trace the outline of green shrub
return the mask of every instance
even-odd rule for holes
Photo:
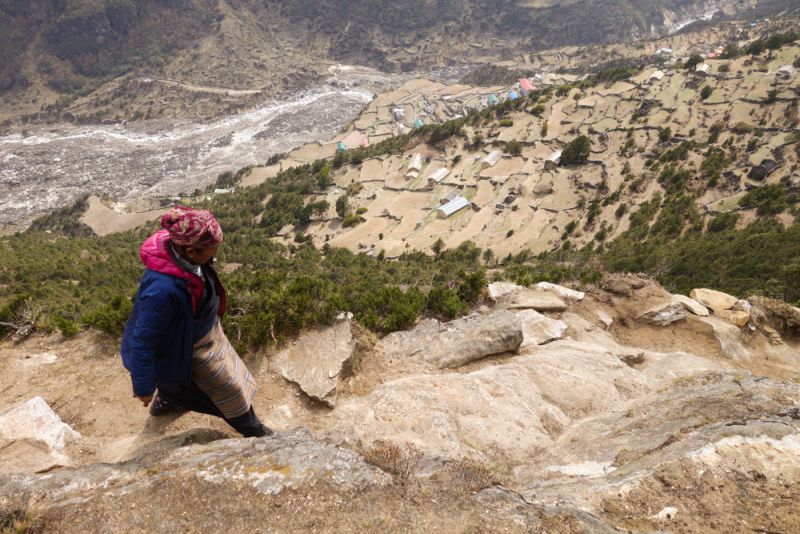
[[[60,316],[54,317],[54,326],[61,332],[63,337],[67,339],[72,338],[78,334],[80,330],[79,326],[73,321],[69,319]]]
[[[448,288],[437,286],[432,289],[429,293],[426,300],[426,308],[433,314],[443,319],[449,320],[454,318],[468,310],[466,303],[462,302],[457,293],[453,290]]]
[[[345,229],[356,225],[366,220],[355,213],[349,213],[343,218],[342,225]]]
[[[724,212],[718,214],[709,222],[708,231],[714,233],[718,233],[735,228],[739,218],[738,214],[730,212]]]
[[[703,57],[698,54],[692,54],[684,64],[684,66],[687,70],[691,71],[695,70],[697,66],[703,62]]]
[[[508,118],[504,118],[499,121],[499,126],[502,127],[509,127],[513,126],[514,122],[512,119]]]
[[[522,144],[517,141],[509,141],[504,148],[504,152],[513,155],[520,155],[522,151]]]
[[[335,209],[338,216],[344,218],[349,210],[348,195],[345,193],[338,197],[335,204]]]
[[[123,297],[118,295],[113,298],[109,304],[99,309],[84,316],[83,320],[87,325],[92,326],[112,336],[121,336],[123,332],[127,319],[132,309],[132,303],[130,298]]]
[[[561,162],[565,165],[579,165],[585,163],[591,151],[591,142],[586,135],[578,137],[567,144],[562,153]]]
[[[762,216],[775,215],[784,211],[789,208],[789,196],[785,187],[781,184],[773,184],[760,187],[749,192],[740,199],[739,205],[746,208],[757,208],[757,213]]]
[[[714,90],[711,86],[707,85],[705,85],[701,90],[700,95],[700,99],[702,100],[706,100],[710,97]]]

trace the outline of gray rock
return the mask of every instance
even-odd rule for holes
[[[300,488],[323,482],[347,489],[364,489],[371,486],[384,486],[391,482],[390,476],[365,462],[355,453],[314,439],[306,429],[297,429],[286,434],[260,439],[238,439],[220,440],[209,444],[184,447],[163,458],[153,461],[146,459],[135,460],[121,464],[98,464],[76,469],[66,469],[43,475],[12,475],[0,479],[0,501],[12,498],[26,500],[36,494],[40,508],[85,501],[100,495],[113,496],[135,491],[146,491],[166,479],[201,480],[233,487],[247,485],[265,494],[276,494],[288,489]]]
[[[673,294],[672,296],[673,302],[681,304],[686,310],[697,316],[705,317],[709,315],[709,312],[707,308],[692,298],[679,294]]]
[[[297,383],[306,394],[331,406],[335,406],[335,392],[341,374],[351,362],[356,353],[356,344],[351,331],[351,314],[340,316],[332,326],[317,329],[303,334],[293,345],[279,353],[275,359],[275,364],[283,376],[288,380]]]
[[[546,311],[553,312],[563,311],[567,309],[566,303],[557,295],[548,291],[536,290],[525,288],[508,293],[499,298],[497,303],[499,307],[507,309],[531,309],[542,312]]]
[[[524,289],[524,287],[512,283],[504,282],[496,282],[488,285],[488,292],[491,299],[496,302],[505,295]]]
[[[562,321],[552,319],[534,310],[524,310],[517,313],[516,315],[520,320],[522,326],[523,336],[522,347],[533,345],[541,345],[551,341],[563,338],[568,326]]]
[[[686,314],[684,306],[680,303],[674,302],[663,306],[659,306],[644,313],[639,315],[636,319],[659,326],[667,326],[686,318]]]
[[[501,310],[487,315],[473,315],[447,323],[439,323],[434,320],[422,321],[418,327],[411,331],[391,334],[385,338],[382,343],[385,354],[390,357],[403,358],[418,356],[441,368],[454,368],[487,356],[517,350],[523,339],[522,327],[519,319],[512,312]]]
[[[35,472],[48,470],[54,467],[69,465],[70,461],[65,450],[68,444],[80,438],[80,434],[64,423],[42,398],[38,396],[12,407],[0,415],[0,472]]]

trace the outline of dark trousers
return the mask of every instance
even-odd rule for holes
[[[245,437],[260,437],[264,435],[264,427],[251,406],[248,412],[243,415],[232,418],[226,418],[209,397],[192,382],[188,386],[164,381],[158,383],[158,395],[171,404],[186,410],[207,414],[222,418],[233,428]]]

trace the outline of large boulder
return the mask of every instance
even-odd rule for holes
[[[340,315],[332,326],[321,328],[305,333],[291,346],[277,354],[274,363],[284,378],[297,384],[306,394],[331,406],[335,406],[335,393],[340,377],[350,364],[356,353],[356,343],[352,335],[350,314]]]
[[[533,345],[541,345],[563,337],[568,328],[567,324],[559,320],[552,319],[534,310],[522,310],[516,314],[520,321],[522,326],[523,336],[521,347]]]
[[[684,295],[678,294],[673,294],[672,297],[674,303],[680,304],[688,311],[697,316],[705,317],[709,315],[708,309],[697,301]]]
[[[80,438],[80,434],[76,432],[59,417],[41,397],[37,396],[27,401],[17,405],[0,414],[0,472],[36,472],[49,470],[55,467],[69,465],[70,461],[66,453],[66,446]]]
[[[382,342],[384,353],[389,357],[405,358],[417,356],[441,368],[454,368],[487,356],[517,350],[522,342],[523,338],[522,326],[518,317],[510,311],[499,310],[487,315],[472,315],[446,323],[439,323],[434,320],[424,321],[412,331],[389,334]]]
[[[701,288],[691,290],[690,297],[706,307],[711,309],[716,315],[721,311],[731,309],[739,300],[738,298],[722,292],[710,289]]]

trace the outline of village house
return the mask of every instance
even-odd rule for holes
[[[437,210],[437,217],[441,219],[446,219],[459,211],[469,206],[469,202],[464,196],[457,196],[451,201],[441,206]]]

